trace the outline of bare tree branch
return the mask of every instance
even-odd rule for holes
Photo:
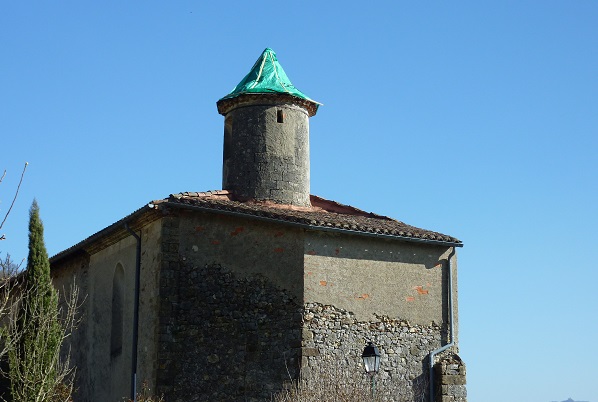
[[[28,163],[26,161],[22,172],[21,177],[11,204],[3,220],[0,224],[0,230],[1,230],[9,215],[14,205],[18,195],[24,176]],[[0,180],[0,184],[4,178],[6,174],[6,169]],[[0,235],[0,240],[4,240],[6,238],[4,234]]]
[[[35,364],[41,360],[36,356],[23,356],[19,343],[24,334],[22,326],[17,324],[24,314],[23,303],[26,292],[34,292],[38,289],[28,288],[24,283],[19,281],[19,277],[0,279],[0,321],[4,324],[0,328],[0,360],[10,353],[14,354],[19,361],[26,361],[33,362],[8,372],[0,371],[0,375],[4,376],[20,383],[19,395],[12,395],[13,400],[24,400],[24,395],[31,395],[32,389],[35,394],[35,402],[70,402],[74,384],[75,369],[70,363],[71,350],[69,346],[62,350],[61,346],[79,324],[80,318],[77,313],[84,300],[80,300],[79,288],[74,281],[68,291],[63,289],[61,306],[53,315],[39,305],[29,310],[30,315],[26,318],[37,323],[35,343],[41,346],[33,351],[47,351],[51,347],[52,361],[51,369],[42,364]],[[49,344],[46,335],[58,318],[61,330],[61,341],[57,344]],[[46,385],[40,386],[40,382]]]

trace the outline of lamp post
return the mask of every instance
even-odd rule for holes
[[[374,398],[375,392],[375,375],[378,371],[380,366],[380,354],[378,349],[371,340],[363,350],[362,357],[363,361],[366,372],[370,376],[371,380],[371,387],[372,399]]]

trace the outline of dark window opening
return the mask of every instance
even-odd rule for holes
[[[284,121],[284,111],[282,110],[277,110],[277,122],[279,123],[283,123]]]

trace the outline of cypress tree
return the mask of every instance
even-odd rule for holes
[[[39,207],[36,200],[34,200],[30,210],[29,233],[29,251],[25,276],[26,283],[30,289],[32,287],[38,291],[31,295],[32,302],[41,302],[43,307],[47,309],[53,307],[57,310],[57,294],[52,284],[50,274],[50,264],[44,241],[43,224],[40,218]]]
[[[9,353],[9,376],[11,383],[11,392],[13,401],[31,402],[45,401],[47,396],[52,395],[53,389],[56,385],[56,368],[62,337],[61,328],[58,318],[58,295],[52,284],[50,274],[50,265],[43,237],[43,225],[40,218],[38,203],[34,200],[30,210],[29,233],[29,251],[26,270],[24,274],[22,307],[20,315],[16,323],[18,338],[15,346]]]

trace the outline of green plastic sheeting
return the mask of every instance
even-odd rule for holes
[[[277,59],[275,52],[271,48],[266,48],[255,63],[251,70],[243,79],[229,94],[221,99],[233,98],[242,94],[253,93],[284,93],[314,102],[318,105],[320,104],[314,101],[293,86]]]

